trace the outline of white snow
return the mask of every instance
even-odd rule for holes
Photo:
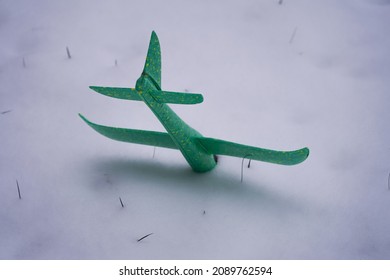
[[[284,1],[280,6],[278,0],[212,1],[92,1],[6,0],[0,2],[0,241],[0,259],[390,259],[390,192],[387,182],[390,170],[389,128],[390,48],[390,0],[312,1],[308,0]],[[250,169],[244,167],[244,182],[240,182],[241,158],[221,157],[217,168],[206,174],[193,173],[179,151],[157,148],[153,159],[153,147],[112,141],[96,133],[78,118],[79,111],[96,123],[113,126],[162,131],[163,127],[143,103],[111,99],[93,92],[88,85],[133,87],[142,69],[152,29],[156,31],[161,42],[163,67],[162,87],[167,90],[201,92],[206,100],[199,106],[171,106],[189,124],[206,136],[277,150],[292,150],[308,146],[312,152],[303,164],[288,167],[252,161]],[[16,179],[20,187],[22,199],[18,197]],[[154,233],[140,242],[136,240],[149,233]],[[66,46],[73,58],[67,59]],[[119,196],[126,206],[121,208]]]

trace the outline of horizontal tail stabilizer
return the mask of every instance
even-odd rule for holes
[[[202,103],[203,101],[203,97],[201,94],[193,93],[171,92],[167,91],[154,91],[152,94],[158,102],[162,103],[179,104],[195,104]]]
[[[140,130],[131,129],[119,128],[104,126],[93,123],[88,120],[80,114],[78,115],[91,127],[96,131],[101,134],[109,138],[114,140],[133,143],[153,146],[174,149],[178,149],[177,147],[168,133]]]
[[[91,89],[101,94],[111,97],[120,99],[133,100],[138,101],[142,101],[142,99],[134,88],[126,88],[108,87],[90,86],[90,90]]]
[[[205,148],[208,153],[218,155],[224,155],[237,157],[244,158],[272,163],[284,165],[294,165],[302,162],[308,157],[309,153],[309,148],[304,148],[299,150],[293,151],[277,151],[259,148],[235,143],[217,139],[209,138],[197,138],[197,141]]]

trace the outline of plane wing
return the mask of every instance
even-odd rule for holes
[[[197,138],[198,143],[210,154],[231,156],[243,158],[245,157],[249,159],[263,161],[271,163],[286,165],[294,165],[304,161],[308,157],[309,153],[309,148],[304,148],[299,150],[293,151],[277,151],[259,148],[235,143],[217,139],[209,138]]]
[[[131,129],[119,128],[104,126],[93,123],[86,119],[83,115],[79,114],[80,117],[92,128],[99,133],[105,136],[114,140],[133,143],[153,146],[174,149],[178,149],[177,147],[168,133],[141,130]]]

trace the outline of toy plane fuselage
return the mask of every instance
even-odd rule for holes
[[[167,104],[195,104],[203,102],[203,96],[200,94],[163,91],[161,88],[161,56],[160,45],[156,34],[153,31],[150,42],[145,65],[143,71],[134,88],[101,87],[91,86],[90,88],[97,92],[107,96],[122,99],[137,101],[143,101],[152,111],[166,129],[167,133],[132,129],[110,127],[92,123],[80,114],[80,116],[88,125],[101,134],[107,137],[115,140],[133,143],[175,149],[180,150],[186,160],[194,171],[199,172],[206,172],[212,170],[216,165],[215,155],[225,155],[244,158],[245,157],[255,160],[263,161],[277,164],[290,165],[298,164],[306,159],[309,154],[309,148],[304,148],[293,151],[277,151],[239,144],[218,139],[204,137],[197,131],[184,122]]]
[[[211,170],[215,167],[216,163],[213,155],[206,153],[199,143],[195,142],[195,139],[203,137],[200,133],[187,124],[167,105],[159,102],[154,98],[153,94],[156,90],[160,90],[149,75],[143,73],[136,83],[136,89],[143,100],[159,120],[166,130],[193,170],[197,172],[203,172]]]

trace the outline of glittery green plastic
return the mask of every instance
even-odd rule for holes
[[[215,167],[216,163],[214,155],[225,155],[250,159],[285,165],[292,165],[297,164],[305,160],[309,154],[309,149],[305,148],[294,151],[276,151],[243,145],[222,140],[204,137],[197,131],[184,122],[166,103],[179,104],[195,104],[203,102],[202,94],[161,91],[161,56],[160,45],[156,33],[152,32],[150,43],[144,68],[140,78],[137,80],[135,88],[123,88],[91,86],[90,88],[95,91],[104,95],[115,98],[138,101],[143,101],[152,111],[166,129],[167,133],[104,126],[93,123],[80,114],[80,117],[91,127],[96,131],[105,136],[115,140],[180,150],[183,155],[193,170],[197,172],[205,172],[209,171]]]

